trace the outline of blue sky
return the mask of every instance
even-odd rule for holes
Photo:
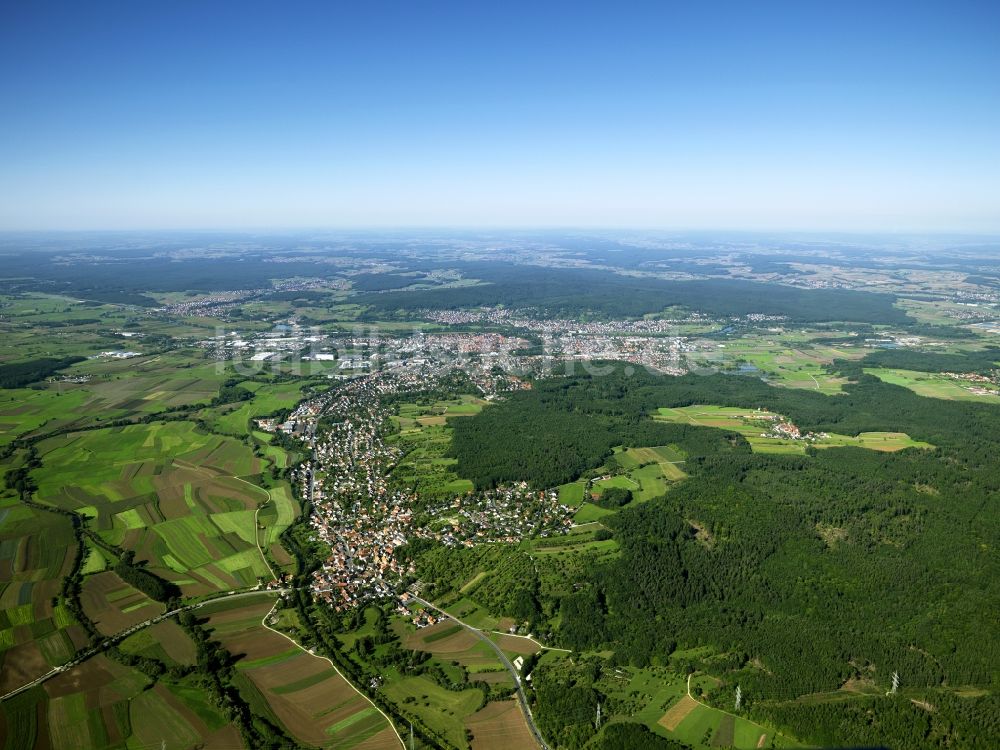
[[[1000,231],[1000,2],[814,2],[534,3],[6,2],[0,8],[0,229],[476,226],[586,226],[647,228]]]

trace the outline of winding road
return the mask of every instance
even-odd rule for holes
[[[534,721],[527,699],[522,688],[520,676],[501,648],[482,631],[463,622],[454,616],[418,596],[414,595],[413,599],[422,605],[439,613],[466,629],[491,646],[496,653],[501,663],[511,674],[514,680],[517,697],[528,727],[542,750],[550,750]]]

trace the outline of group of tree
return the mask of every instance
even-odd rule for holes
[[[23,362],[8,363],[0,365],[0,388],[20,388],[48,377],[59,371],[85,359],[79,356],[70,356],[61,358],[49,357],[39,358]]]
[[[898,670],[908,685],[929,688],[966,684],[1000,688],[1000,631],[988,603],[1000,601],[1000,562],[990,550],[1000,536],[1000,516],[992,510],[1000,491],[1000,409],[992,405],[929,399],[863,374],[857,363],[840,363],[852,379],[838,395],[774,387],[746,377],[663,377],[646,373],[552,379],[455,425],[455,450],[461,472],[481,485],[522,477],[541,487],[574,478],[571,473],[600,465],[614,445],[678,445],[685,451],[687,479],[661,498],[627,506],[602,521],[612,529],[621,554],[600,563],[556,602],[541,601],[542,610],[559,612],[559,640],[573,650],[613,650],[615,662],[642,666],[667,662],[676,646],[710,645],[730,656],[715,665],[721,677],[768,705],[798,695],[835,689],[851,678],[866,677],[887,688],[891,673]],[[717,429],[658,424],[651,417],[657,408],[696,404],[762,408],[787,416],[803,430],[835,432],[898,431],[936,447],[887,453],[857,448],[811,448],[798,455],[753,454],[743,437]],[[823,711],[845,724],[840,735],[866,742],[889,742],[893,731],[888,722],[863,731],[864,713],[838,704],[789,714],[788,723],[800,737],[824,742]],[[940,742],[953,742],[980,731],[958,713]],[[545,462],[548,455],[570,456],[556,472]],[[991,692],[979,702],[999,713],[1000,701]]]
[[[842,289],[804,289],[785,285],[733,279],[669,280],[628,276],[597,269],[555,269],[494,262],[466,264],[469,277],[485,282],[460,287],[361,294],[353,300],[368,307],[372,319],[382,319],[398,312],[407,314],[426,309],[451,309],[503,306],[515,308],[532,308],[551,316],[576,318],[587,314],[614,319],[636,318],[677,306],[724,318],[759,313],[784,317],[794,322],[852,321],[864,323],[905,324],[912,321],[905,312],[894,305],[893,295]]]

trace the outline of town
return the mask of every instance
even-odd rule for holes
[[[385,441],[393,409],[385,404],[385,398],[424,391],[437,385],[433,376],[385,371],[359,377],[300,405],[281,426],[261,419],[260,426],[286,431],[308,442],[313,454],[295,476],[302,497],[309,499],[314,507],[309,521],[316,539],[331,549],[326,560],[313,577],[312,588],[317,597],[336,610],[343,611],[371,601],[398,598],[400,612],[419,625],[433,624],[435,618],[412,613],[405,606],[407,586],[414,582],[412,565],[403,561],[396,551],[414,539],[427,539],[452,547],[501,542],[514,543],[532,536],[562,533],[571,528],[573,509],[559,503],[557,492],[531,491],[525,483],[462,494],[430,505],[391,478],[392,469],[404,454],[400,448]]]

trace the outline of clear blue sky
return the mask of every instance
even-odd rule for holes
[[[1000,231],[1000,2],[753,2],[616,3],[263,2],[30,2],[0,5],[0,228],[221,228],[374,226],[557,226]]]

